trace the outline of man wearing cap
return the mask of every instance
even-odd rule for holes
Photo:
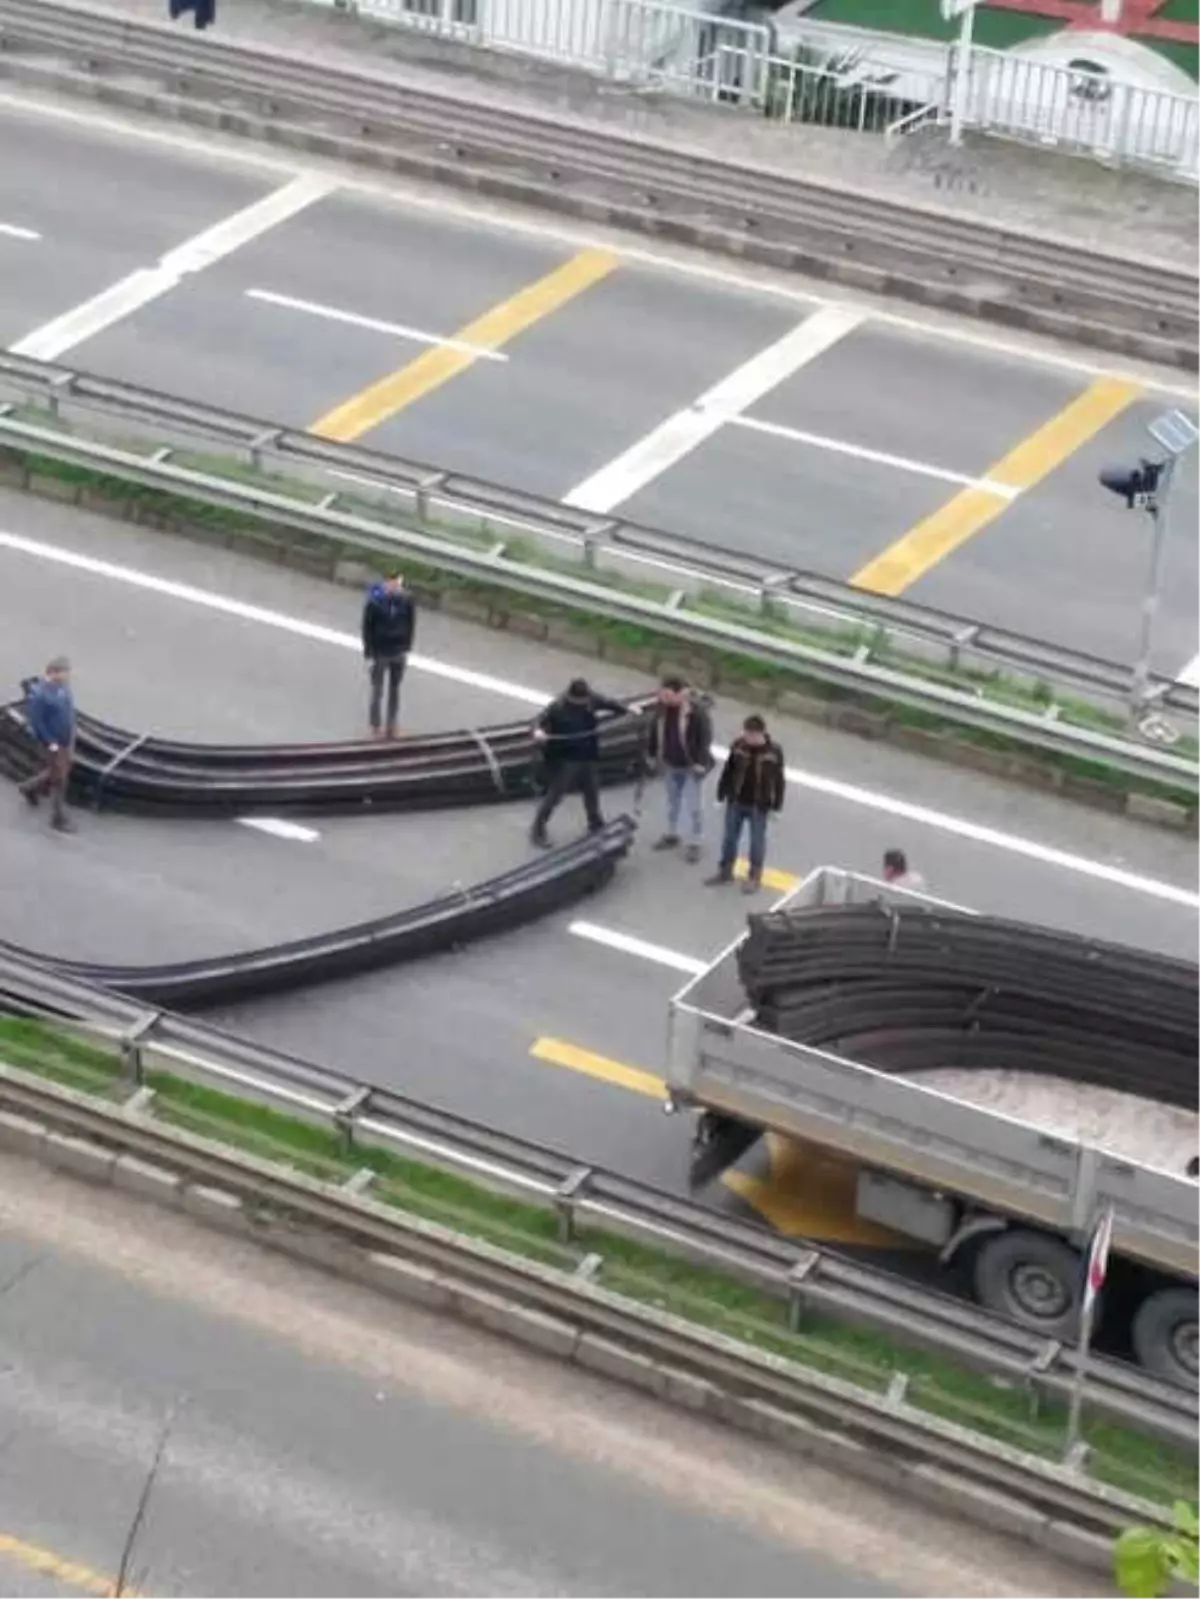
[[[538,806],[531,829],[531,842],[544,848],[550,845],[545,829],[552,814],[569,790],[579,788],[590,833],[598,831],[605,825],[599,802],[598,764],[599,760],[598,729],[601,713],[614,718],[628,714],[625,704],[594,692],[586,680],[578,677],[570,683],[565,694],[552,701],[540,715],[532,736],[543,752],[546,774],[546,791]]]
[[[27,694],[25,711],[29,729],[38,743],[43,760],[42,771],[21,786],[21,792],[31,807],[36,807],[44,795],[49,795],[51,803],[51,826],[59,832],[73,832],[75,827],[66,813],[66,797],[76,726],[76,712],[70,684],[70,662],[61,656],[50,661],[43,676],[32,683]]]

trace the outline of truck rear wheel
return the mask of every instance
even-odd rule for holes
[[[1195,1389],[1198,1381],[1197,1330],[1197,1292],[1180,1286],[1162,1289],[1150,1294],[1139,1307],[1133,1319],[1131,1334],[1134,1349],[1140,1363],[1154,1374],[1179,1386]]]
[[[1072,1334],[1077,1326],[1081,1281],[1080,1255],[1056,1237],[1026,1229],[1011,1229],[991,1237],[979,1247],[974,1266],[974,1289],[977,1300],[987,1308],[1045,1336],[1062,1337]]]

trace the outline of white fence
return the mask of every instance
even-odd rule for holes
[[[971,52],[965,110],[965,124],[986,133],[1065,148],[1116,165],[1151,168],[1195,183],[1200,155],[1200,101],[1195,97],[1122,82],[1104,72],[1040,62],[1009,52],[978,48]]]
[[[353,8],[363,15],[436,36],[480,46],[519,53],[637,83],[662,84],[682,92],[714,95],[761,104],[766,60],[770,53],[771,31],[765,26],[722,18],[709,10],[672,4],[665,0],[355,0]]]

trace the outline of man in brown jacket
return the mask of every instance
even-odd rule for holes
[[[744,720],[742,733],[734,740],[719,779],[717,798],[726,804],[722,850],[717,873],[706,881],[713,886],[731,881],[743,829],[749,828],[749,873],[743,892],[750,894],[758,892],[764,867],[768,816],[781,810],[785,787],[785,758],[781,747],[770,738],[763,717],[751,714]]]

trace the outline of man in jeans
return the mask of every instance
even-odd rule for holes
[[[600,808],[597,768],[599,759],[598,729],[601,712],[614,718],[629,714],[626,705],[593,692],[587,681],[579,677],[571,682],[566,692],[544,709],[533,731],[533,738],[543,751],[547,785],[531,826],[531,842],[542,848],[551,846],[545,830],[551,815],[568,792],[577,786],[582,798],[589,832],[598,832],[605,824]]]
[[[43,676],[29,684],[25,708],[28,725],[40,748],[43,764],[41,772],[21,786],[21,792],[31,807],[36,807],[44,795],[49,795],[51,802],[51,826],[59,832],[74,832],[74,825],[66,813],[66,795],[76,728],[76,713],[69,681],[71,663],[64,657],[57,657],[49,663]]]
[[[415,635],[415,604],[405,589],[402,575],[397,573],[369,591],[362,618],[362,632],[364,655],[368,663],[370,679],[369,722],[373,736],[395,737],[401,684]],[[387,689],[386,720],[381,714],[385,681]]]
[[[689,835],[684,858],[692,863],[700,859],[703,828],[702,787],[704,779],[713,768],[711,719],[705,702],[692,692],[680,676],[665,677],[659,693],[656,713],[650,729],[647,752],[655,770],[663,773],[666,798],[667,824],[665,833],[652,847],[661,851],[677,848],[680,841],[680,815],[686,805]]]
[[[731,881],[743,829],[749,828],[749,873],[743,891],[749,895],[759,891],[765,860],[768,816],[781,810],[785,786],[785,759],[782,749],[769,737],[764,719],[757,714],[746,717],[741,734],[734,741],[720,776],[717,797],[726,804],[722,850],[718,872],[707,881],[711,886]]]

